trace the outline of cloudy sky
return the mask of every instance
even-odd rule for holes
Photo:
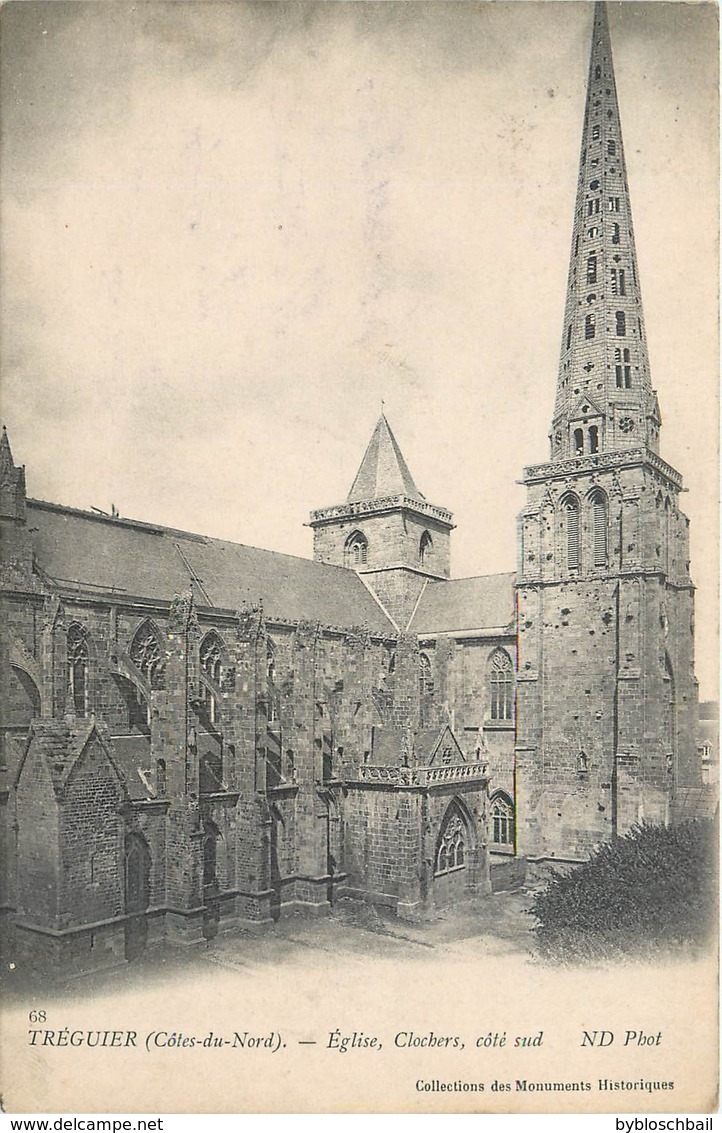
[[[515,568],[521,468],[545,457],[558,360],[592,14],[591,3],[473,2],[37,3],[27,0],[2,10],[2,410],[31,495],[81,507],[91,506],[295,554],[310,555],[309,509],[344,500],[382,403],[420,488],[430,500],[454,510],[453,570],[456,577]],[[717,428],[717,10],[712,4],[610,3],[610,18],[652,369],[663,411],[662,455],[685,475],[698,603],[699,670],[705,696],[715,695]]]

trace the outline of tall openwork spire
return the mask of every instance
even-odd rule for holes
[[[556,401],[551,433],[551,456],[553,460],[645,445],[657,452],[660,421],[657,399],[651,384],[628,185],[605,2],[595,2],[590,62]]]

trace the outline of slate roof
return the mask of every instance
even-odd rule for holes
[[[382,415],[377,423],[347,498],[347,502],[370,501],[384,497],[402,494],[412,499],[423,501],[425,498],[416,485],[396,440],[384,415]]]
[[[438,582],[429,582],[424,591],[409,627],[411,632],[424,636],[437,632],[488,629],[506,627],[514,620],[514,585],[516,578],[514,572]]]
[[[38,565],[45,574],[62,585],[168,602],[193,581],[197,605],[233,610],[263,602],[264,615],[270,620],[293,621],[306,620],[339,627],[366,625],[370,631],[392,636],[396,631],[354,571],[283,554],[134,521],[112,518],[28,499],[27,518]]]

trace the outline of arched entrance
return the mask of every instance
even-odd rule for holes
[[[125,924],[125,958],[130,961],[141,955],[147,945],[147,922],[145,914],[150,902],[150,869],[151,859],[147,844],[139,834],[132,833],[127,835],[125,843],[124,862],[125,911],[128,915]]]

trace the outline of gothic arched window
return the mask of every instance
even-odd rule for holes
[[[276,689],[276,652],[274,642],[268,637],[266,648],[266,669],[267,691],[267,702],[268,706],[267,719],[269,724],[274,723],[279,719],[279,710],[278,697]]]
[[[419,547],[419,557],[420,563],[423,567],[426,557],[432,552],[433,546],[432,537],[428,531],[424,531],[421,537]]]
[[[347,541],[346,546],[346,565],[355,568],[367,565],[368,559],[368,541],[362,532],[358,531],[352,534]]]
[[[221,678],[221,659],[223,648],[221,640],[215,632],[210,632],[202,641],[199,652],[201,668],[216,686],[220,686]],[[218,715],[218,707],[214,693],[204,684],[200,687],[208,718],[211,723],[215,723]]]
[[[159,637],[155,629],[151,623],[146,621],[137,630],[130,647],[130,655],[131,659],[147,681],[151,689],[157,690],[164,688],[164,675],[165,665]]]
[[[457,809],[453,806],[442,828],[437,846],[435,865],[435,874],[440,875],[465,868],[467,859],[467,832],[466,827]]]
[[[422,697],[434,695],[434,683],[431,664],[429,657],[425,653],[421,653],[419,657],[419,690]]]
[[[67,651],[68,685],[69,695],[75,714],[82,717],[86,716],[88,711],[88,672],[89,654],[85,631],[79,624],[74,623],[69,626],[67,637]]]
[[[578,570],[580,565],[580,507],[578,499],[574,496],[568,496],[564,502],[563,507],[563,514],[566,532],[567,566],[568,570]]]
[[[606,496],[601,489],[595,489],[590,496],[593,545],[593,563],[595,567],[603,567],[607,566],[608,546],[608,513]]]
[[[494,844],[513,846],[515,839],[515,817],[513,804],[509,796],[502,792],[498,792],[492,798],[490,807],[491,829],[491,839]]]
[[[490,657],[488,669],[489,693],[490,708],[489,716],[492,721],[513,721],[514,709],[514,679],[512,662],[508,654],[502,649],[497,649]]]

